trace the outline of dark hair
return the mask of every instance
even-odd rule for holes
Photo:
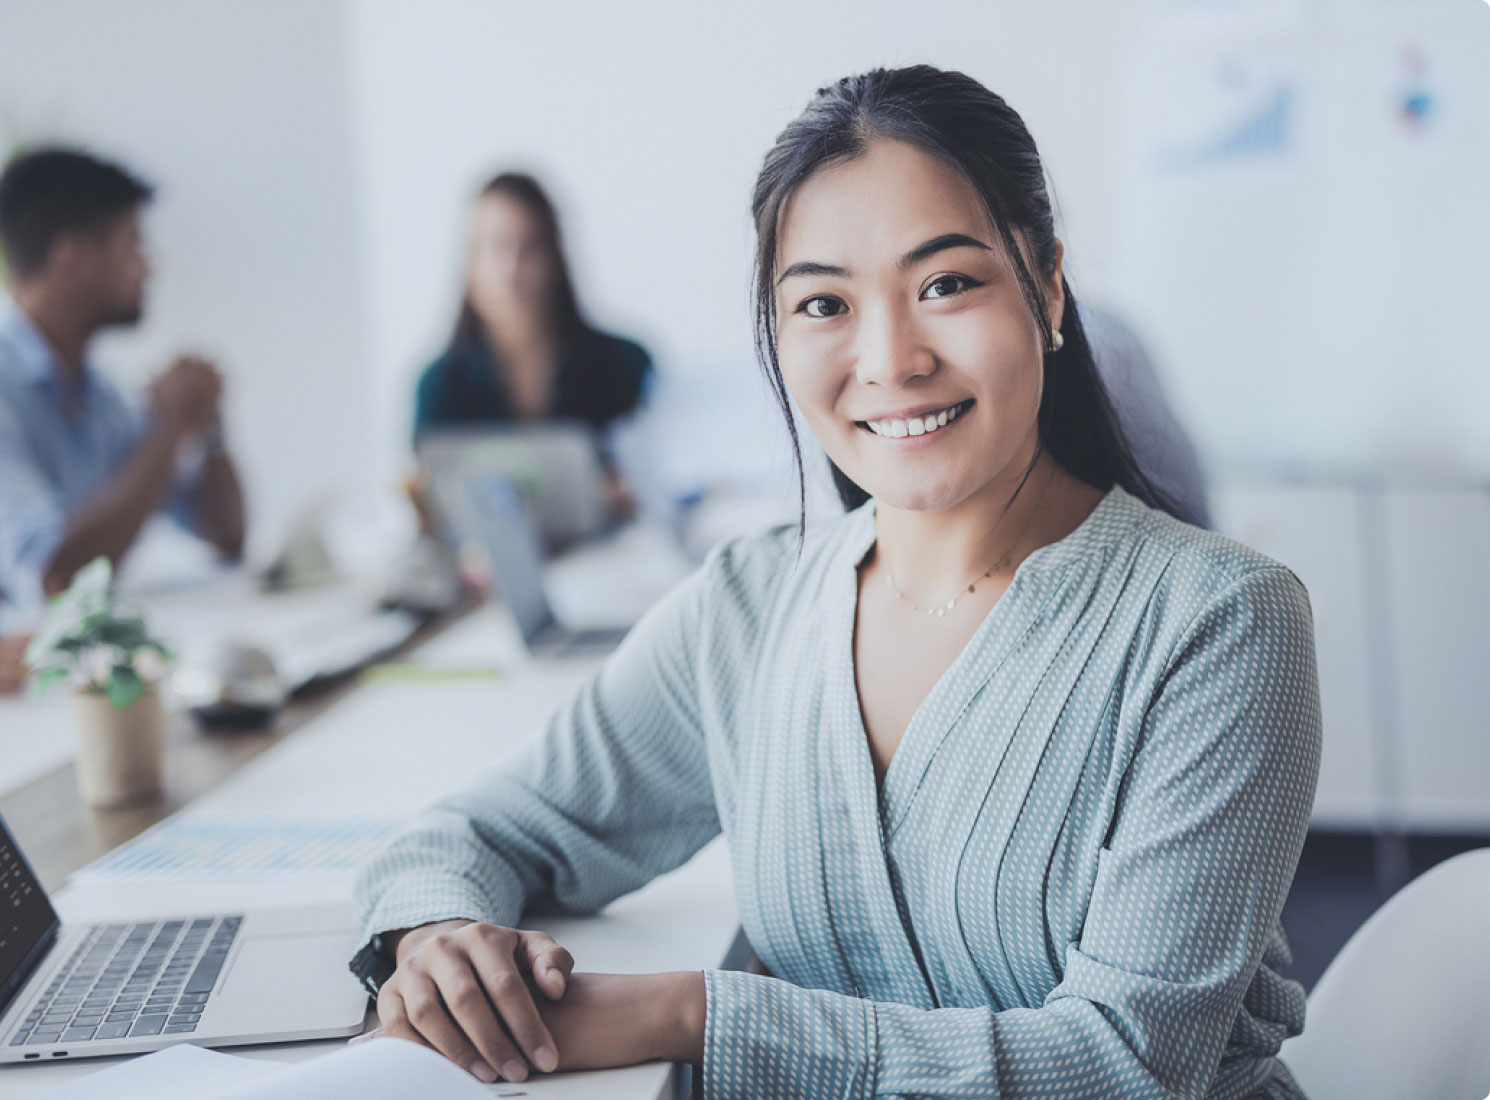
[[[752,211],[757,237],[754,293],[756,350],[774,396],[787,420],[805,515],[805,483],[800,443],[776,349],[775,281],[779,223],[787,199],[818,169],[863,155],[876,137],[895,139],[917,147],[957,168],[979,194],[1015,271],[1023,297],[1045,340],[1043,397],[1037,418],[1041,443],[1061,465],[1079,479],[1103,490],[1117,484],[1150,504],[1176,515],[1176,508],[1140,471],[1124,438],[1086,338],[1075,299],[1064,277],[1063,349],[1055,354],[1042,286],[1055,271],[1057,256],[1053,214],[1037,149],[1021,118],[1004,100],[964,74],[923,65],[893,70],[879,69],[845,78],[819,91],[803,112],[784,129],[766,156],[754,190]],[[830,462],[834,482],[845,508],[855,508],[869,495]]]
[[[54,147],[19,154],[10,160],[0,178],[0,243],[11,272],[23,278],[36,274],[44,267],[56,238],[67,232],[98,230],[150,200],[153,188],[121,167],[78,150]]]
[[[559,221],[556,210],[544,189],[531,175],[515,172],[504,172],[492,177],[482,188],[476,197],[503,196],[519,202],[538,223],[551,250],[556,268],[553,323],[560,346],[570,347],[594,332],[580,309],[562,244]],[[479,320],[467,293],[463,293],[462,301],[450,342],[452,348],[484,338]]]

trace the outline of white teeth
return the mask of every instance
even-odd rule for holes
[[[863,421],[866,426],[877,435],[892,438],[923,435],[936,431],[958,417],[960,406],[954,406],[936,413],[908,420]]]

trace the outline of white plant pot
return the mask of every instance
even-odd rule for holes
[[[151,801],[161,793],[164,731],[164,714],[157,689],[150,688],[125,710],[117,710],[104,692],[78,692],[71,696],[78,750],[75,765],[80,797],[90,807],[105,809]]]

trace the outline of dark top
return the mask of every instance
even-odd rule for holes
[[[545,418],[584,421],[598,430],[641,405],[651,368],[650,356],[641,346],[629,340],[592,330],[579,338],[561,357],[554,386],[553,400]],[[458,425],[499,424],[516,420],[499,374],[496,357],[486,340],[477,335],[457,340],[425,370],[417,386],[414,438],[416,442],[427,430]]]

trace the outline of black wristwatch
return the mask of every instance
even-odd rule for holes
[[[387,949],[380,935],[375,935],[350,960],[349,969],[375,1000],[382,986],[392,975],[397,966],[392,952]]]

